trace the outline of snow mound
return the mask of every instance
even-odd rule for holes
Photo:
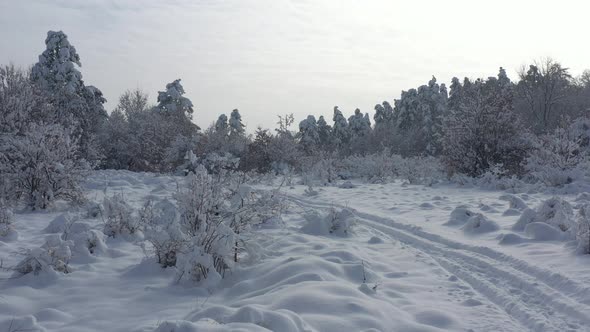
[[[555,227],[552,225],[542,222],[533,222],[526,225],[524,230],[526,235],[537,241],[558,241],[564,239],[564,233],[560,229]]]
[[[343,209],[339,210],[335,209],[331,209],[329,213],[325,214],[322,214],[316,211],[309,212],[304,215],[305,221],[304,225],[301,228],[301,232],[312,235],[328,235],[332,234],[340,236],[348,236],[350,233],[352,228],[355,223],[356,218],[353,212],[348,209]]]
[[[578,195],[575,199],[576,202],[590,202],[590,193],[586,192],[585,192],[578,194]]]
[[[67,230],[73,233],[79,233],[90,229],[89,225],[84,223],[78,223],[76,216],[70,213],[63,213],[54,218],[49,224],[43,231],[44,233],[49,234],[58,233],[62,233]]]
[[[451,316],[447,313],[436,310],[430,309],[432,310],[424,310],[414,315],[417,321],[423,324],[432,326],[443,329],[448,329],[456,325],[457,319]]]
[[[518,221],[513,225],[512,229],[521,231],[525,229],[526,225],[531,223],[538,222],[549,224],[559,229],[564,232],[570,230],[574,225],[574,215],[572,206],[566,201],[558,197],[554,197],[544,201],[538,206],[536,210],[525,209]]]
[[[368,241],[369,244],[379,244],[383,243],[383,241],[380,237],[374,236],[372,236]]]
[[[450,213],[450,219],[443,225],[451,226],[464,225],[470,218],[479,214],[468,209],[466,205],[462,205],[457,207]]]
[[[525,239],[518,235],[513,233],[509,233],[507,234],[503,234],[499,236],[499,244],[504,245],[512,245],[522,243],[526,241]]]
[[[21,317],[8,319],[0,322],[0,331],[16,332],[21,331],[28,331],[43,332],[47,331],[45,328],[38,324],[36,318],[31,315]]]
[[[272,310],[259,305],[247,305],[240,308],[232,308],[224,306],[213,306],[191,316],[190,319],[197,322],[203,327],[207,326],[207,329],[197,330],[198,331],[215,331],[215,325],[209,320],[203,320],[207,318],[215,317],[226,324],[225,327],[219,326],[219,331],[236,331],[236,328],[242,327],[244,331],[269,331],[302,332],[313,331],[300,316],[292,311],[284,309]],[[170,330],[161,330],[161,332]],[[179,330],[171,330],[177,332]]]
[[[493,232],[499,230],[499,225],[495,222],[489,219],[481,214],[476,214],[468,219],[467,222],[460,228],[467,234],[479,234]]]
[[[352,189],[357,187],[349,181],[347,181],[343,183],[338,187],[345,189]]]
[[[519,197],[515,195],[511,194],[500,195],[499,199],[505,201],[509,202],[509,209],[513,209],[517,210],[522,211],[528,208],[528,205]]]
[[[479,234],[497,231],[499,229],[499,225],[495,222],[487,218],[483,214],[471,211],[464,204],[455,208],[450,214],[450,219],[443,225],[450,226],[461,226],[460,228],[467,234]]]

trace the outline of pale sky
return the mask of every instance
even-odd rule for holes
[[[294,113],[297,123],[309,114],[331,116],[333,107],[337,104],[347,117],[358,107],[364,112],[372,113],[374,105],[384,100],[393,101],[404,90],[424,84],[434,75],[441,82],[448,84],[453,76],[485,77],[495,75],[502,65],[514,80],[518,68],[534,59],[550,56],[564,64],[575,76],[590,66],[590,4],[586,1],[522,1],[516,0],[476,1],[298,0],[109,0],[0,0],[0,64],[32,65],[44,49],[44,41],[48,30],[63,30],[81,55],[84,83],[100,88],[108,100],[106,107],[109,111],[114,108],[121,93],[127,89],[140,88],[149,93],[152,102],[167,83],[179,78],[195,107],[194,121],[205,128],[220,115],[238,107],[250,132],[258,125],[274,127],[278,114]]]

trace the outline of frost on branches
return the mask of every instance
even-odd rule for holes
[[[250,187],[244,185],[243,175],[222,170],[217,174],[210,175],[203,165],[199,165],[194,172],[187,175],[186,184],[174,196],[179,213],[174,208],[174,204],[170,203],[157,204],[152,207],[147,206],[140,214],[144,217],[146,239],[151,243],[158,261],[162,267],[176,267],[179,280],[201,281],[208,278],[215,280],[223,277],[226,270],[235,264],[244,252],[253,257],[255,244],[251,241],[252,225],[269,220],[280,212],[279,203],[275,196],[255,193]]]
[[[586,164],[587,160],[587,155],[583,150],[580,139],[570,130],[558,128],[552,134],[539,137],[530,155],[526,161],[525,169],[528,171],[529,176],[549,186],[558,186],[570,183],[583,176],[583,168]]]
[[[84,198],[79,183],[88,168],[88,164],[83,160],[77,158],[77,145],[60,125],[40,125],[32,124],[22,135],[8,135],[0,136],[0,173],[12,190],[9,199],[16,202],[22,201],[31,209],[47,209],[56,199],[62,199],[78,203],[82,202]]]

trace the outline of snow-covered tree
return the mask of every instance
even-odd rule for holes
[[[421,86],[417,89],[411,89],[407,91],[402,91],[401,98],[395,101],[395,105],[393,117],[393,121],[396,128],[396,140],[397,150],[403,155],[419,155],[423,154],[432,155],[437,153],[439,149],[438,146],[437,135],[440,130],[441,119],[445,115],[447,107],[447,93],[444,84],[439,86],[434,77],[425,85]]]
[[[260,173],[266,173],[270,171],[272,165],[271,146],[273,139],[272,134],[267,130],[259,127],[255,132],[253,141],[248,145],[246,150],[240,161],[239,169],[243,171],[256,171]]]
[[[218,118],[216,122],[215,123],[214,130],[224,136],[227,136],[229,133],[229,125],[227,116],[225,114],[221,114]]]
[[[331,146],[332,140],[331,142],[332,132],[332,126],[328,125],[324,117],[325,116],[320,116],[317,122],[318,133],[318,137],[320,146],[322,149],[326,149],[327,147]]]
[[[334,124],[332,128],[332,137],[336,145],[341,149],[346,147],[350,141],[352,135],[351,130],[347,121],[340,110],[339,110],[338,106],[334,106],[334,113],[333,118]]]
[[[76,158],[78,146],[60,125],[43,125],[31,124],[24,132],[18,135],[9,134],[0,136],[0,177],[7,181],[12,192],[11,200],[24,202],[31,210],[48,208],[56,199],[64,199],[80,203],[84,198],[79,183],[88,168],[88,164],[82,160]]]
[[[588,156],[583,153],[580,142],[580,138],[575,135],[572,131],[561,128],[556,128],[553,134],[540,136],[536,139],[529,156],[526,160],[525,170],[527,171],[529,177],[542,182],[549,186],[558,186],[570,183],[583,176],[583,170],[587,165]]]
[[[165,91],[159,91],[157,101],[158,102],[157,109],[164,113],[175,116],[182,119],[192,119],[193,109],[193,104],[190,99],[184,97],[185,91],[180,82],[182,80],[179,79],[167,84]]]
[[[298,135],[299,141],[303,149],[307,154],[311,154],[315,152],[319,148],[320,138],[318,130],[318,126],[315,118],[313,115],[309,115],[306,119],[302,120],[299,124],[299,131]]]
[[[82,75],[78,69],[81,65],[80,57],[75,48],[68,40],[67,35],[61,31],[49,31],[45,41],[46,49],[39,57],[39,61],[32,67],[31,76],[32,81],[47,94],[49,101],[54,107],[55,113],[53,121],[58,123],[67,129],[80,146],[80,155],[90,161],[95,161],[99,159],[98,148],[95,136],[108,116],[103,106],[106,101],[100,90],[92,86],[85,86],[82,79]]]
[[[349,117],[348,121],[353,137],[363,137],[369,134],[371,129],[371,125],[370,120],[368,114],[363,115],[358,107],[355,111],[354,115]]]
[[[536,61],[527,68],[523,66],[519,71],[520,81],[518,82],[516,91],[524,106],[520,108],[528,126],[538,133],[545,133],[554,129],[558,122],[559,118],[566,114],[569,109],[565,103],[572,86],[572,77],[569,72],[568,68],[564,67],[559,63],[550,58],[547,58],[540,61]]]
[[[454,108],[450,109],[450,114],[443,120],[442,133],[442,149],[444,161],[451,172],[458,172],[477,177],[493,166],[501,165],[505,172],[512,174],[520,174],[522,161],[528,151],[528,143],[524,136],[525,131],[513,109],[512,96],[512,85],[505,75],[504,69],[500,68],[498,78],[492,77],[487,80],[479,79],[473,82],[466,79],[461,89],[460,95],[455,94],[459,88],[456,84],[458,80],[453,80],[452,96]]]
[[[234,109],[230,115],[230,118],[228,124],[229,124],[230,136],[240,136],[244,135],[245,131],[245,127],[242,122],[240,113],[239,113],[238,109]]]

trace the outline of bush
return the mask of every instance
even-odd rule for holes
[[[586,254],[590,254],[590,204],[585,204],[580,208],[577,220],[576,229],[576,238],[578,245],[577,250],[581,253]]]
[[[356,218],[353,212],[348,209],[343,209],[339,210],[334,208],[331,208],[328,213],[324,214],[314,211],[304,214],[305,223],[301,229],[302,232],[313,235],[327,235],[332,234],[340,236],[348,236],[351,232],[353,227],[356,222]]]
[[[6,178],[12,193],[11,199],[16,201],[23,200],[32,209],[46,209],[57,199],[63,199],[79,203],[85,200],[79,183],[89,167],[85,161],[77,159],[78,148],[77,143],[70,138],[62,127],[57,125],[37,125],[33,124],[21,135],[0,136],[0,175]]]
[[[535,222],[540,222],[548,224],[558,228],[563,232],[571,230],[574,225],[574,215],[572,206],[566,201],[558,197],[554,197],[544,201],[535,210],[525,209],[523,213],[517,222],[513,227],[514,230],[523,230],[527,224]]]
[[[107,236],[112,237],[123,234],[135,234],[140,228],[139,220],[133,215],[133,209],[126,201],[123,194],[119,193],[120,194],[115,194],[111,197],[105,196],[103,203],[103,219],[105,223],[104,232]]]
[[[531,178],[541,182],[549,186],[559,186],[571,183],[583,176],[583,169],[587,161],[586,155],[582,153],[579,139],[575,137],[573,133],[564,129],[559,128],[551,135],[547,135],[540,137],[526,162],[525,168]]]
[[[0,199],[0,237],[7,237],[12,234],[15,234],[16,232],[13,227],[13,223],[14,219],[13,214],[11,209],[9,209]]]
[[[53,272],[70,273],[71,271],[68,264],[72,256],[71,248],[75,244],[71,241],[64,241],[59,234],[52,234],[47,237],[46,242],[42,247],[35,249],[29,251],[25,259],[22,260],[15,268],[16,272],[22,274],[22,275],[32,273],[37,275],[43,272]]]

